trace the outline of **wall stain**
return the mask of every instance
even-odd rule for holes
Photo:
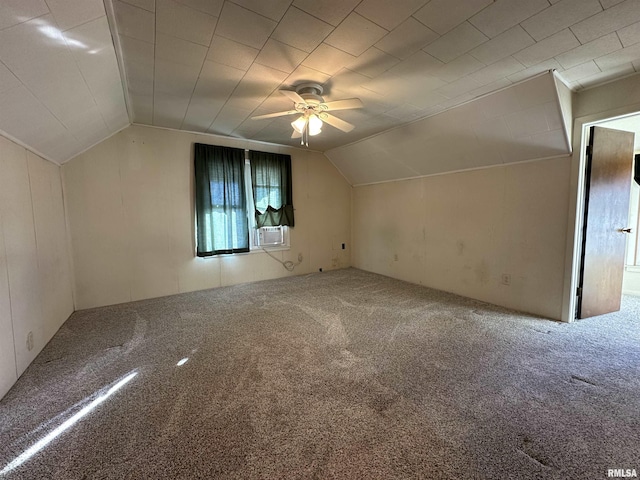
[[[490,279],[490,275],[488,265],[483,259],[474,269],[475,274],[477,283],[482,284],[487,284]]]

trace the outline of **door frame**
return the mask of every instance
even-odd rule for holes
[[[606,122],[629,116],[640,115],[640,105],[636,104],[581,117],[574,118],[571,166],[571,177],[567,232],[566,241],[565,268],[563,294],[562,317],[562,322],[571,322],[575,321],[577,306],[576,294],[579,281],[579,273],[582,249],[582,232],[584,216],[586,177],[586,149],[588,145],[589,130],[591,126],[601,126]]]

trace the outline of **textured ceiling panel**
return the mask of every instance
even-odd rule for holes
[[[291,117],[254,120],[250,117],[293,108],[277,90],[291,90],[304,81],[323,84],[325,101],[359,97],[365,105],[360,111],[337,111],[336,116],[356,125],[349,134],[328,126],[308,146],[322,152],[444,110],[555,68],[575,92],[640,70],[640,2],[634,0],[405,0],[398,2],[375,0],[103,0],[11,0],[0,0],[0,103],[0,128],[9,136],[59,162],[131,122],[221,134],[296,146],[299,142],[291,137]],[[33,137],[43,117],[51,128],[42,139]],[[18,98],[26,102],[15,117]],[[123,76],[129,111],[124,107]],[[548,137],[531,139],[531,146]]]
[[[570,152],[566,134],[566,125],[559,101],[553,74],[547,73],[443,112],[388,131],[354,143],[324,152],[353,185],[380,182],[516,162],[566,154]]]
[[[335,115],[356,125],[348,134],[327,125],[318,136],[310,139],[309,148],[324,151],[350,143],[392,127],[423,118],[552,69],[566,73],[566,79],[573,91],[637,71],[640,66],[640,9],[637,0],[608,1],[586,0],[405,0],[401,2],[337,0],[280,0],[272,2],[257,0],[157,0],[155,4],[142,0],[105,0],[115,2],[117,32],[119,36],[134,121],[297,146],[300,140],[291,139],[291,117],[250,120],[254,116],[293,109],[293,102],[277,98],[281,89],[293,90],[299,83],[314,82],[323,85],[325,102],[357,97],[365,104],[359,112],[341,111]],[[189,71],[170,73],[186,64]],[[146,42],[147,50],[132,40]]]
[[[54,162],[61,163],[129,124],[120,74],[103,3],[99,0],[60,0],[15,2],[0,0],[0,131]]]

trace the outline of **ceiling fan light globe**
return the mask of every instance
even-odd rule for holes
[[[304,116],[300,116],[300,117],[291,123],[292,126],[295,131],[301,134],[303,133],[306,127],[307,121],[307,120]]]
[[[312,115],[309,119],[309,135],[312,136],[318,135],[321,131],[323,124],[322,120],[316,115]]]

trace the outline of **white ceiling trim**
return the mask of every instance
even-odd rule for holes
[[[559,155],[556,155],[507,163],[503,163],[491,165],[454,170],[429,174],[413,176],[409,177],[365,183],[353,184],[352,187],[356,188],[365,186],[389,183],[400,182],[417,179],[442,176],[475,171],[509,167],[513,165],[518,165],[550,160],[555,159],[571,158],[573,154],[563,154]]]
[[[305,147],[268,142],[239,137],[235,137],[213,133],[201,132],[189,130],[178,129],[170,127],[158,126],[133,122],[130,126],[136,126],[170,131],[193,135],[203,136],[221,139],[224,139],[225,141],[232,140],[239,142],[244,142],[278,148],[292,149],[304,152],[308,152],[324,154],[324,152]]]
[[[122,48],[119,36],[112,33],[111,36],[113,43],[119,70],[125,103],[126,108],[130,126],[133,122],[130,94],[127,86],[125,66],[123,60]],[[104,0],[105,10],[108,23],[111,32],[117,31],[115,23],[115,12],[112,0]]]

